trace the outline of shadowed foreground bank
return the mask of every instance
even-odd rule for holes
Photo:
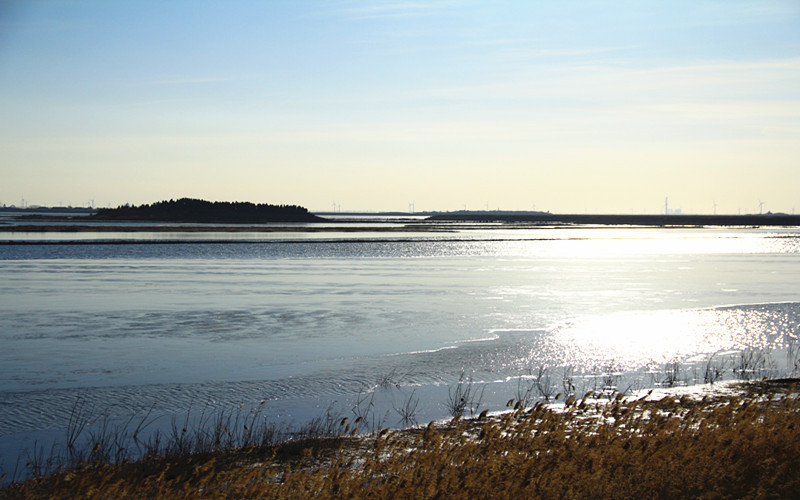
[[[652,396],[598,400],[569,398],[563,406],[519,408],[500,416],[452,421],[448,424],[401,431],[384,431],[378,436],[357,438],[343,437],[292,442],[276,446],[153,459],[117,465],[101,465],[40,478],[0,490],[0,498],[30,498],[54,496],[199,498],[310,497],[492,498],[549,497],[585,498],[768,497],[788,498],[800,491],[800,386],[795,380],[749,383],[698,398],[673,393],[659,399]],[[349,423],[342,421],[342,430],[349,431]]]

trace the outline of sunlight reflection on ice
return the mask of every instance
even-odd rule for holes
[[[600,316],[589,317],[569,323],[555,330],[553,340],[562,346],[579,365],[588,366],[604,360],[611,360],[630,369],[634,369],[654,362],[659,363],[680,359],[698,353],[712,353],[725,350],[751,348],[781,348],[789,338],[797,339],[797,334],[790,325],[797,325],[797,309],[787,304],[785,308],[772,309],[759,306],[688,310],[675,310],[644,312],[621,312]]]
[[[618,258],[625,255],[673,255],[705,254],[800,253],[800,242],[793,231],[786,230],[769,233],[759,232],[747,232],[736,229],[675,228],[670,230],[662,228],[563,228],[547,230],[539,229],[516,233],[522,241],[507,241],[507,251],[513,247],[521,255],[532,252],[539,256],[546,252],[553,256],[564,257]],[[534,247],[525,244],[528,237],[549,241],[549,245]]]

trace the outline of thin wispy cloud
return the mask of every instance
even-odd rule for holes
[[[391,18],[416,17],[428,15],[440,12],[444,9],[452,7],[457,4],[451,1],[439,1],[421,2],[399,1],[389,1],[387,2],[371,2],[343,8],[342,12],[352,17],[360,19]]]
[[[768,117],[773,118],[785,118],[795,120],[800,116],[800,100],[792,101],[730,101],[722,103],[698,103],[672,102],[643,106],[642,109],[662,114],[672,114],[705,119],[752,119]]]
[[[650,62],[620,58],[609,62],[595,60],[588,64],[581,61],[563,60],[555,64],[520,68],[514,78],[474,84],[456,85],[410,90],[402,95],[408,98],[456,100],[471,99],[482,99],[493,96],[501,96],[505,99],[542,98],[573,95],[594,96],[602,95],[623,97],[627,100],[651,101],[661,96],[668,98],[678,92],[708,92],[707,98],[724,99],[729,92],[747,93],[749,89],[762,91],[770,85],[783,86],[788,90],[800,80],[800,59],[793,59],[753,62],[705,62],[692,65],[675,65],[663,64],[655,67]]]
[[[793,1],[776,1],[770,2],[756,1],[754,2],[739,2],[719,5],[712,2],[705,3],[699,2],[692,2],[693,11],[692,15],[683,17],[682,22],[688,26],[709,28],[750,24],[779,17],[790,19],[794,18],[795,22],[800,22],[800,3]]]
[[[537,58],[556,58],[576,57],[603,54],[628,50],[634,47],[630,46],[614,46],[610,47],[594,47],[572,48],[529,48],[519,55]]]
[[[215,83],[225,83],[245,80],[255,78],[251,76],[230,76],[226,77],[168,77],[156,80],[152,80],[146,83],[153,85],[189,85]]]

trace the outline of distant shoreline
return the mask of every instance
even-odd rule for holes
[[[703,227],[800,227],[800,216],[784,215],[707,216],[699,215],[663,216],[654,215],[504,214],[479,213],[464,214],[453,213],[437,215],[415,221],[403,220],[373,220],[368,227],[359,224],[364,220],[325,220],[317,222],[282,222],[224,223],[212,222],[187,224],[173,221],[109,220],[93,220],[84,222],[82,217],[53,217],[17,218],[14,224],[0,224],[0,233],[77,233],[90,232],[107,233],[111,232],[128,233],[152,232],[157,233],[171,232],[192,233],[208,232],[227,233],[272,233],[276,232],[299,233],[344,232],[348,233],[375,232],[387,233],[428,232],[437,233],[471,229],[531,229],[543,227],[557,228],[586,227],[698,228]],[[28,221],[48,222],[44,224],[24,223]],[[475,226],[464,225],[471,223]]]
[[[362,212],[312,213],[301,207],[244,204],[214,203],[183,199],[176,202],[162,202],[152,206],[100,209],[95,213],[69,214],[53,209],[5,210],[14,214],[11,218],[13,224],[5,224],[0,219],[0,232],[66,233],[87,232],[260,232],[404,232],[413,231],[424,232],[447,231],[467,228],[464,224],[472,223],[483,229],[488,229],[487,224],[498,224],[505,229],[518,228],[590,226],[607,227],[800,227],[800,215],[777,213],[736,215],[642,214],[562,214],[533,211],[470,211],[406,213],[396,212]],[[369,222],[370,228],[355,224]]]
[[[34,232],[49,233],[114,232],[134,233],[143,232],[181,232],[185,233],[212,232],[233,233],[252,232],[261,233],[288,232],[292,233],[309,232],[382,232],[435,231],[434,226],[429,229],[414,227],[361,227],[344,224],[340,227],[322,227],[316,226],[312,223],[297,223],[302,225],[289,225],[285,226],[273,225],[234,225],[200,224],[188,226],[182,225],[144,225],[137,221],[132,221],[138,225],[117,225],[119,221],[113,223],[100,223],[96,225],[84,225],[80,224],[68,225],[18,225],[0,226],[0,232]],[[163,224],[173,224],[168,221]]]
[[[800,215],[777,214],[741,215],[665,215],[579,214],[523,213],[459,213],[452,213],[432,215],[428,220],[434,221],[497,222],[518,223],[522,222],[544,224],[560,224],[628,226],[650,226],[661,227],[668,226],[685,227],[708,226],[800,226]]]

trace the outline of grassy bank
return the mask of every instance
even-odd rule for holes
[[[234,450],[186,454],[111,465],[97,465],[50,475],[8,487],[0,492],[0,498],[81,497],[255,498],[310,497],[493,498],[548,497],[645,498],[708,497],[790,497],[800,490],[800,386],[794,380],[743,383],[700,397],[670,393],[666,396],[616,397],[610,400],[570,399],[558,406],[517,407],[507,413],[399,431],[384,431],[375,436],[307,439],[269,446],[250,446]],[[357,422],[341,422],[343,432]]]

